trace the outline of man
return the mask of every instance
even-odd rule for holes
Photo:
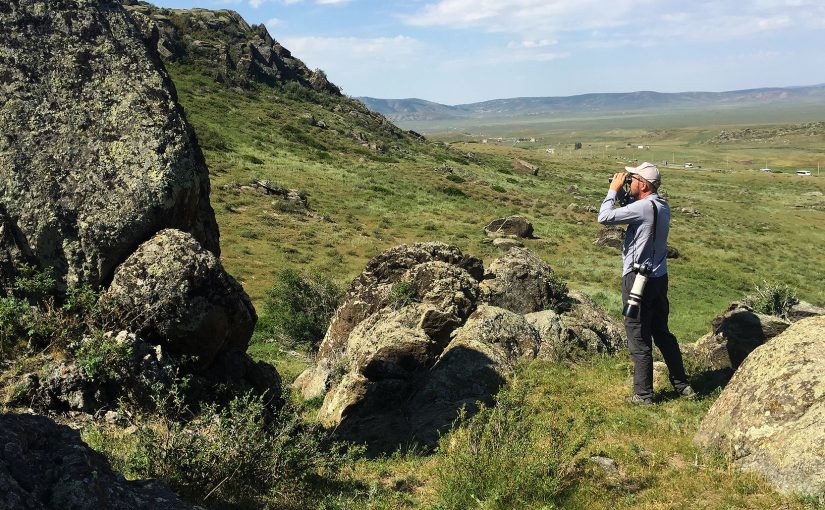
[[[640,302],[640,312],[636,318],[625,317],[624,322],[628,340],[628,346],[634,366],[633,395],[625,399],[632,404],[653,404],[653,374],[652,339],[661,352],[670,374],[670,381],[681,397],[694,397],[695,393],[688,383],[683,364],[682,355],[676,338],[668,329],[669,302],[667,297],[668,283],[666,259],[670,217],[669,205],[656,193],[662,180],[658,168],[651,163],[645,162],[637,167],[625,167],[626,172],[614,174],[608,193],[601,206],[598,218],[599,223],[606,225],[628,224],[623,247],[623,259],[622,288],[623,306],[627,305],[629,294],[637,274],[632,265],[649,262],[652,268]],[[626,192],[635,200],[622,207],[614,208],[615,201],[623,202]],[[631,177],[629,192],[623,189],[627,177]]]

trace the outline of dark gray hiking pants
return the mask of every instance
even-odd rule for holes
[[[670,332],[668,326],[669,304],[667,297],[668,285],[668,277],[665,275],[657,278],[649,278],[644,290],[638,319],[625,318],[624,323],[628,340],[628,347],[634,366],[633,387],[634,393],[645,398],[651,398],[653,393],[653,369],[652,340],[660,350],[669,371],[670,381],[676,390],[680,392],[689,384],[685,373],[682,356],[676,337]],[[623,306],[627,304],[628,295],[637,273],[631,272],[622,277],[622,292]]]

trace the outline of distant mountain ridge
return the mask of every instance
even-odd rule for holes
[[[369,97],[357,97],[371,110],[382,114],[393,121],[423,121],[459,118],[487,118],[574,113],[617,112],[627,110],[652,110],[666,108],[731,107],[781,103],[801,103],[825,100],[825,84],[807,86],[777,87],[718,92],[693,92],[663,93],[651,91],[641,91],[622,93],[594,93],[570,96],[552,97],[523,97],[492,100],[451,106],[415,98],[403,99],[381,99]]]

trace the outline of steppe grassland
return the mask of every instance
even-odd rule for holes
[[[541,148],[454,142],[451,149],[406,143],[404,155],[379,155],[363,149],[360,144],[301,121],[306,112],[330,124],[329,111],[273,91],[236,93],[200,77],[171,69],[182,102],[202,142],[212,177],[212,200],[221,229],[224,265],[241,280],[258,305],[278,270],[285,267],[321,271],[345,284],[361,271],[369,257],[402,242],[443,240],[489,262],[500,253],[487,242],[481,229],[488,220],[507,214],[524,214],[534,223],[538,238],[526,242],[574,288],[583,289],[618,316],[619,252],[592,245],[600,229],[593,213],[567,209],[572,202],[598,208],[607,186],[606,178],[629,160],[645,158],[592,149],[604,136],[618,141],[643,135],[645,130],[601,132],[592,129],[567,135],[567,142],[581,141],[586,148],[551,158]],[[734,470],[722,458],[698,450],[690,443],[694,431],[717,392],[695,402],[671,401],[664,385],[656,388],[665,401],[648,410],[623,407],[620,397],[629,391],[630,361],[620,356],[572,366],[542,362],[526,365],[515,381],[529,387],[528,416],[538,423],[556,416],[579,416],[585,407],[601,417],[579,465],[577,481],[557,502],[569,508],[805,508],[803,501],[777,495],[760,478]],[[704,164],[699,170],[665,169],[666,190],[673,208],[692,207],[702,216],[674,215],[671,243],[682,256],[671,262],[673,315],[672,326],[683,341],[692,340],[709,330],[709,320],[763,279],[783,280],[796,287],[802,298],[821,304],[825,299],[820,281],[825,230],[822,210],[794,207],[806,191],[825,191],[824,181]],[[442,498],[435,473],[444,458],[401,452],[389,458],[363,460],[350,468],[356,487],[330,495],[321,503],[324,508],[437,508]],[[278,209],[269,197],[222,188],[229,183],[244,184],[254,177],[308,192],[312,216]],[[307,362],[283,356],[269,344],[255,344],[250,352],[275,363],[288,382]],[[716,149],[692,146],[696,130],[676,130],[661,139],[684,149],[690,158]],[[584,459],[600,453],[617,460],[618,475],[606,475]],[[526,159],[542,167],[537,177],[512,170],[512,158]],[[289,125],[307,137],[285,138],[283,125]],[[572,184],[580,188],[578,197],[567,190]]]
[[[526,242],[575,288],[588,292],[615,314],[619,310],[618,275],[620,260],[617,251],[593,246],[600,229],[593,213],[570,211],[570,203],[598,208],[607,187],[606,177],[630,161],[648,159],[658,162],[677,152],[680,162],[691,160],[703,168],[688,170],[676,167],[664,168],[665,191],[674,210],[671,243],[681,254],[671,262],[673,329],[683,341],[692,341],[707,332],[709,320],[762,279],[783,281],[798,289],[801,298],[817,303],[825,303],[825,291],[819,283],[824,262],[820,249],[825,243],[825,211],[808,208],[824,200],[802,194],[825,189],[825,179],[760,173],[762,155],[770,161],[787,161],[790,167],[822,157],[815,148],[825,143],[824,137],[760,145],[752,150],[746,142],[720,146],[700,143],[723,129],[732,130],[736,125],[644,131],[640,129],[580,130],[536,134],[540,140],[556,140],[557,154],[543,152],[547,144],[509,144],[453,143],[450,150],[418,144],[407,147],[407,157],[374,154],[353,141],[305,123],[299,113],[308,113],[330,124],[329,113],[318,106],[266,90],[243,95],[192,74],[177,74],[173,74],[184,106],[201,139],[212,176],[212,200],[221,230],[224,265],[240,280],[258,305],[277,270],[286,267],[320,271],[347,284],[372,256],[389,247],[406,242],[437,240],[455,244],[488,263],[500,253],[486,242],[483,225],[501,215],[522,214],[533,222],[538,239]],[[246,184],[253,176],[307,192],[313,215],[278,210],[268,196],[222,189],[229,183]],[[523,158],[542,167],[537,177],[511,169],[512,159]],[[285,139],[283,125],[292,125],[317,146]],[[678,213],[680,208],[694,208],[702,214],[696,218]],[[582,150],[572,151],[573,140],[583,142]],[[572,184],[581,190],[577,197],[567,191]],[[752,160],[750,168],[734,162]],[[634,149],[638,144],[652,147],[646,150]],[[464,196],[444,192],[458,189]]]

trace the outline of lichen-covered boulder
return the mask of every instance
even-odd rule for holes
[[[487,275],[480,285],[482,302],[521,314],[531,313],[554,308],[566,297],[566,291],[554,280],[551,268],[527,248],[511,248],[507,253],[490,264]]]
[[[498,389],[507,379],[518,361],[535,358],[539,347],[539,336],[522,316],[499,308],[482,305],[472,313],[463,326],[453,332],[453,338],[446,347],[430,340],[413,319],[426,307],[412,306],[405,310],[380,313],[381,318],[365,321],[353,331],[349,369],[338,384],[328,393],[319,414],[319,420],[345,438],[368,442],[373,448],[391,450],[399,444],[412,441],[428,445],[434,445],[439,434],[449,428],[463,406],[472,412],[479,401],[490,402]]]
[[[174,88],[156,53],[146,45],[139,30],[119,1],[56,0],[47,2],[7,0],[0,9],[0,48],[6,49],[0,62],[0,202],[4,215],[4,229],[12,231],[21,256],[54,269],[56,276],[70,286],[107,284],[116,269],[141,243],[163,228],[175,228],[190,232],[209,250],[218,255],[218,230],[209,201],[209,178],[203,156],[176,96]]]
[[[694,439],[700,444],[719,448],[730,456],[735,464],[743,469],[758,472],[781,491],[819,494],[825,483],[825,361],[825,315],[801,320],[749,354],[703,419]]]
[[[441,243],[419,243],[412,245],[402,245],[389,249],[370,260],[362,273],[355,279],[334,316],[319,349],[316,366],[306,371],[294,382],[306,399],[323,394],[329,387],[329,378],[338,370],[337,365],[346,352],[349,336],[358,324],[387,307],[395,308],[409,301],[432,305],[421,327],[431,335],[444,337],[461,324],[474,308],[479,293],[478,282],[483,274],[483,264],[478,258],[463,255],[458,248]]]
[[[782,332],[789,327],[790,322],[779,317],[757,313],[747,306],[734,301],[724,313],[712,320],[712,332],[700,338],[697,342],[685,346],[685,355],[696,359],[709,368],[716,370],[736,370],[748,355],[756,348]]]
[[[219,353],[245,352],[257,317],[249,298],[238,283],[226,273],[217,257],[211,252],[203,248],[192,235],[168,228],[142,244],[117,270],[110,286],[100,298],[101,307],[115,322],[151,343],[164,346],[171,354],[197,357],[199,367],[207,367]]]
[[[536,329],[541,339],[541,345],[538,357],[556,361],[581,359],[594,354],[615,354],[624,346],[624,330],[621,324],[600,307],[588,295],[578,292],[569,292],[566,303],[559,313],[552,310],[547,310],[524,315],[525,319]]]
[[[499,218],[492,221],[484,228],[486,234],[490,237],[514,236],[520,238],[531,238],[533,234],[533,226],[524,217],[518,216],[510,216],[503,218]]]

